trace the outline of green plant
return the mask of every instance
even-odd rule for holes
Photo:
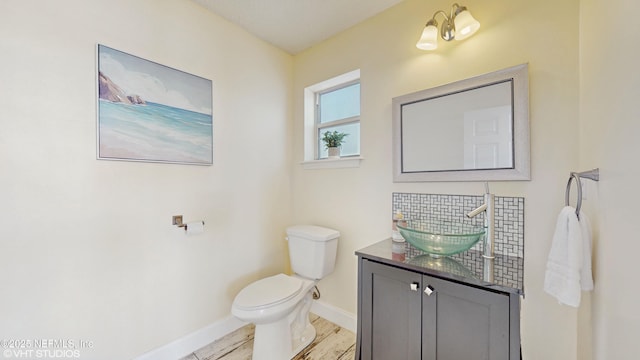
[[[331,131],[327,131],[323,133],[322,141],[325,143],[326,148],[336,147],[340,147],[344,141],[344,138],[349,135],[348,134],[336,131],[330,132]]]

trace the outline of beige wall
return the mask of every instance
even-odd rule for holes
[[[640,331],[640,310],[638,299],[640,292],[637,287],[637,255],[640,250],[639,234],[640,228],[636,209],[640,201],[638,182],[640,171],[638,165],[640,122],[640,109],[637,104],[640,96],[640,73],[637,68],[640,63],[640,48],[638,44],[640,29],[638,21],[628,19],[629,15],[640,13],[640,5],[637,1],[617,0],[581,0],[580,113],[580,164],[582,168],[599,167],[601,172],[601,180],[591,193],[596,204],[588,204],[597,229],[594,250],[594,268],[595,290],[593,295],[591,312],[581,313],[580,322],[587,323],[591,314],[594,332],[580,331],[580,347],[588,347],[592,342],[594,359],[614,359],[629,360],[638,358],[638,335]],[[609,23],[607,30],[599,29],[591,25],[603,19],[620,19]]]
[[[229,315],[231,302],[240,288],[260,276],[284,270],[286,264],[283,236],[290,219],[290,166],[292,57],[186,0],[37,1],[33,0],[3,0],[0,4],[0,334],[0,339],[69,339],[93,341],[94,349],[81,352],[83,359],[129,359],[166,344]],[[96,160],[95,49],[97,42],[213,81],[214,129],[214,166],[196,166],[105,161]],[[183,214],[186,220],[205,220],[205,234],[188,238],[170,223],[173,214]]]
[[[527,359],[564,360],[577,358],[577,311],[560,305],[542,291],[544,269],[557,214],[564,203],[564,189],[569,171],[579,168],[578,110],[579,84],[579,1],[471,0],[464,3],[482,24],[480,31],[473,37],[463,42],[442,44],[436,52],[422,52],[414,46],[427,19],[438,9],[448,9],[452,2],[440,1],[407,0],[377,16],[295,57],[294,62],[294,109],[293,218],[297,223],[311,222],[336,228],[342,232],[336,272],[319,283],[324,300],[350,312],[356,312],[356,258],[353,251],[390,236],[391,195],[393,191],[453,194],[481,194],[484,189],[482,183],[427,183],[397,184],[392,182],[391,131],[391,101],[393,97],[523,63],[529,63],[530,79],[531,148],[532,180],[527,182],[494,182],[490,184],[492,192],[504,196],[525,196],[525,298],[522,303],[522,331],[524,354]],[[302,159],[302,88],[356,68],[361,68],[362,96],[362,166],[352,169],[304,170],[299,164]],[[584,207],[593,206],[588,200]]]
[[[0,293],[0,338],[64,338],[94,341],[94,349],[82,355],[95,359],[130,358],[168,343],[227,316],[234,294],[250,280],[282,270],[286,262],[282,231],[290,223],[314,223],[334,227],[342,232],[336,272],[320,283],[324,301],[355,314],[356,303],[356,259],[353,251],[389,236],[392,191],[480,195],[482,183],[433,183],[393,184],[391,173],[391,97],[526,62],[530,67],[532,182],[492,182],[495,194],[525,197],[525,291],[522,315],[523,351],[526,359],[589,359],[592,347],[595,360],[632,359],[640,320],[633,277],[638,228],[632,212],[638,200],[636,159],[638,74],[637,23],[610,21],[640,10],[635,2],[624,0],[539,1],[471,0],[465,4],[482,23],[481,32],[463,43],[443,44],[436,52],[426,53],[413,48],[424,22],[437,9],[448,9],[450,2],[409,0],[293,58],[188,1],[168,0],[57,1],[7,0],[0,3],[0,239],[2,286]],[[101,161],[95,160],[95,43],[101,43],[214,81],[214,165],[209,167]],[[354,169],[302,170],[302,88],[356,68],[362,69],[362,166]],[[596,290],[579,311],[560,306],[542,291],[543,271],[557,212],[562,205],[568,171],[601,167],[602,182],[589,185],[585,209],[591,216],[596,233],[594,272]],[[188,239],[168,222],[176,213],[207,222],[205,234]]]

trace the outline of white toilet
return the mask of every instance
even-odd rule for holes
[[[287,228],[287,236],[291,266],[294,273],[292,276],[280,274],[259,280],[243,288],[235,298],[232,307],[232,314],[241,320],[255,324],[255,332],[252,360],[288,360],[292,358],[313,341],[316,335],[316,330],[310,323],[308,315],[313,299],[313,290],[318,281],[334,270],[338,239],[340,235],[338,231],[322,227],[309,225],[300,225]]]

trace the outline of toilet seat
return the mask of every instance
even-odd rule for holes
[[[234,306],[243,310],[255,310],[270,307],[287,301],[299,294],[302,289],[303,280],[283,274],[279,274],[262,279],[255,282],[242,289],[235,299]]]

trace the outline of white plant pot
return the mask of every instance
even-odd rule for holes
[[[329,147],[328,150],[328,158],[331,159],[336,159],[340,158],[340,148],[338,147]]]

